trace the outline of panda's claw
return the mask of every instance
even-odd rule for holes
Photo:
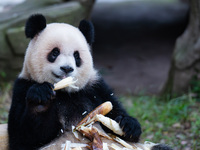
[[[138,119],[133,118],[129,116],[118,116],[115,120],[118,122],[124,133],[124,135],[120,138],[122,138],[128,141],[134,142],[138,142],[141,134],[142,133],[140,124],[139,123],[137,120]]]
[[[27,91],[26,99],[28,103],[29,104],[33,105],[37,105],[41,104],[44,105],[49,104],[51,100],[55,97],[55,91],[51,90],[53,89],[53,85],[47,82],[45,82],[41,84],[35,84],[29,88],[28,93]]]

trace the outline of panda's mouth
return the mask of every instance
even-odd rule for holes
[[[59,79],[63,79],[67,77],[67,75],[58,75],[53,72],[52,73],[55,77]]]

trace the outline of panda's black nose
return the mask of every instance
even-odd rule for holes
[[[68,66],[61,66],[60,68],[63,72],[68,73],[70,73],[74,71],[74,69],[72,67]]]

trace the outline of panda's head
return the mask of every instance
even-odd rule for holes
[[[29,45],[26,52],[24,63],[22,71],[18,77],[24,78],[29,80],[33,80],[40,83],[49,82],[53,84],[69,76],[75,77],[78,81],[75,85],[80,89],[84,88],[88,84],[94,84],[98,77],[96,70],[93,67],[93,62],[90,50],[90,47],[93,41],[94,37],[94,32],[93,25],[89,22],[84,20],[80,22],[80,24],[78,28],[72,26],[68,24],[62,23],[56,23],[46,24],[46,20],[44,16],[39,14],[35,15],[32,15],[27,21],[25,28],[25,33],[27,38],[31,38]],[[74,91],[70,88],[65,88],[69,91]]]

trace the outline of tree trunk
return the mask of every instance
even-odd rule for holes
[[[163,89],[163,93],[161,93],[165,95],[168,94],[181,94],[185,92],[189,89],[193,77],[198,76],[198,72],[200,71],[200,0],[190,0],[190,17],[188,26],[183,34],[177,39],[174,52],[172,58],[170,71],[169,72],[168,79]]]

